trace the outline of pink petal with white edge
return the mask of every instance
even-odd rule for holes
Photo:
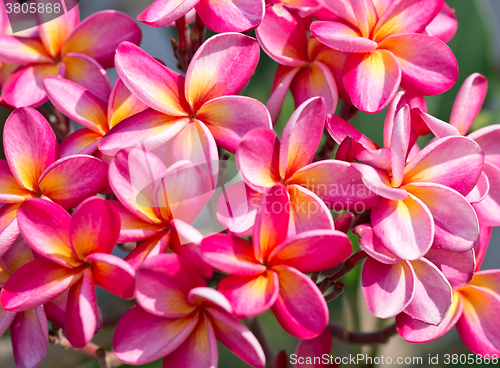
[[[363,182],[361,175],[352,164],[346,162],[335,160],[323,160],[306,166],[296,172],[287,182],[288,185],[294,184],[302,187],[318,195],[327,205],[330,209],[345,210],[355,210],[371,208],[380,205],[380,198],[376,192],[372,192]]]
[[[397,59],[391,52],[382,49],[378,49],[367,53],[351,53],[348,57],[345,64],[343,78],[345,88],[350,97],[353,104],[361,110],[370,113],[375,113],[380,111],[387,106],[395,95],[400,85],[401,77],[401,70]]]
[[[185,258],[172,254],[163,254],[146,260],[137,272],[136,291],[136,297],[140,306],[150,313],[159,316],[171,318],[177,318],[186,316],[194,310],[194,306],[188,303],[187,296],[189,291],[194,288],[206,286],[205,281],[201,277],[193,266]]]
[[[38,25],[38,33],[46,49],[50,54],[54,58],[58,57],[65,41],[77,26],[80,20],[79,7],[75,5],[72,9],[54,19],[48,13],[41,12],[36,14]]]
[[[115,60],[117,71],[121,79],[128,89],[139,98],[142,102],[156,110],[168,115],[177,116],[184,116],[188,114],[190,110],[188,105],[184,98],[184,77],[166,67],[137,46],[128,42],[124,42],[117,48]]]
[[[297,107],[309,99],[315,97],[320,96],[325,100],[327,112],[334,113],[338,102],[338,96],[337,85],[334,77],[328,66],[317,60],[310,64],[308,68],[302,68],[292,82],[290,88],[292,94],[295,102],[295,106]]]
[[[476,214],[470,203],[465,198],[455,191],[443,185],[427,183],[413,183],[413,185],[406,185],[405,189],[423,202],[430,211],[435,226],[435,230],[433,246],[442,249],[458,252],[464,252],[472,249],[473,243],[479,238],[479,225]]]
[[[382,49],[388,50],[394,54],[401,69],[401,87],[416,94],[425,95],[433,95],[442,93],[451,88],[458,78],[458,65],[455,56],[449,47],[437,38],[422,34],[405,34],[407,35],[394,36],[383,41],[379,46]]]
[[[288,228],[288,236],[290,236],[307,231],[319,229],[334,229],[334,225],[330,210],[318,195],[299,185],[289,185],[287,188],[290,199],[290,220]]]
[[[264,188],[269,188],[278,183],[280,179],[279,170],[279,159],[280,141],[274,132],[270,129],[258,128],[247,133],[241,140],[236,153],[236,160],[240,166],[241,174],[245,180],[245,183],[255,190],[262,192]]]
[[[99,142],[102,137],[102,134],[93,131],[87,128],[82,128],[72,133],[66,137],[60,145],[60,154],[62,158],[70,156],[79,154],[86,155],[92,155],[97,151]]]
[[[423,257],[419,260],[409,262],[415,273],[415,280],[414,297],[404,312],[413,318],[429,324],[437,326],[443,321],[452,303],[452,290],[450,285],[446,278],[439,270],[436,266]]]
[[[130,91],[125,85],[122,80],[118,77],[114,84],[109,97],[107,114],[109,127],[111,128],[123,120],[145,110],[149,107],[145,104],[133,94]]]
[[[178,348],[191,334],[198,322],[198,318],[190,316],[185,318],[175,319],[171,319],[155,316],[145,311],[137,304],[129,310],[122,318],[118,324],[113,340],[113,348],[118,358],[122,361],[129,364],[145,364],[159,359]]]
[[[73,155],[59,160],[46,169],[40,178],[39,183],[42,192],[53,201],[66,209],[70,209],[74,207],[84,199],[100,192],[108,183],[107,173],[108,165],[103,161],[92,156],[82,155]]]
[[[346,234],[335,230],[312,230],[297,235],[293,237],[289,238],[271,253],[269,263],[269,267],[276,265],[285,265],[294,268],[303,273],[308,273],[330,268],[342,262],[350,256],[352,252],[352,246]]]
[[[421,33],[431,21],[439,12],[444,2],[443,0],[404,0],[393,2],[385,9],[373,31],[375,39],[379,42],[383,39],[394,34],[411,33]]]
[[[385,247],[380,239],[373,233],[373,229],[367,225],[359,225],[353,229],[353,233],[359,235],[359,244],[362,249],[371,257],[380,262],[386,264],[393,264],[397,263],[401,261],[401,259],[393,254]]]
[[[375,316],[379,318],[389,318],[398,314],[406,308],[410,303],[414,295],[415,281],[414,271],[407,261],[403,261],[390,265],[378,262],[372,258],[368,258],[363,267],[361,279],[362,289],[363,294],[368,310]]]
[[[500,168],[489,163],[490,162],[485,162],[483,168],[483,174],[486,174],[489,182],[489,189],[485,197],[477,203],[474,203],[473,206],[477,214],[477,216],[481,224],[492,226],[500,226]]]
[[[406,104],[395,116],[393,130],[391,136],[390,148],[391,154],[391,160],[392,174],[391,185],[394,187],[399,187],[403,179],[403,174],[407,155],[410,147],[409,146],[411,130],[410,109]]]
[[[455,136],[460,135],[459,131],[454,126],[434,117],[429,114],[425,113],[419,108],[414,108],[411,113],[412,119],[412,127],[418,135],[424,135],[429,134],[431,131],[436,137],[441,138],[449,136]]]
[[[84,259],[92,265],[92,276],[96,285],[124,299],[132,299],[134,296],[135,276],[135,272],[131,265],[119,257],[110,254],[98,253],[92,253]]]
[[[197,113],[197,119],[205,123],[210,131],[213,135],[218,145],[234,154],[242,137],[251,130],[257,128],[267,128],[271,129],[272,125],[269,113],[264,105],[260,102],[254,99],[243,96],[225,96],[213,99],[204,104]],[[242,115],[241,111],[248,111]]]
[[[251,366],[263,368],[265,364],[265,356],[262,348],[259,342],[253,334],[241,323],[232,316],[217,310],[212,309],[208,309],[209,314],[208,317],[213,327],[217,339],[222,343],[241,359]]]
[[[476,263],[475,272],[479,271],[481,269],[482,263],[486,254],[492,233],[492,228],[482,224],[480,224],[480,235],[478,241],[475,242],[474,247],[475,259]]]
[[[450,118],[450,124],[456,127],[459,131],[461,135],[466,135],[480,110],[485,99],[488,87],[488,82],[486,78],[480,74],[474,73],[465,80],[460,89],[455,100]]]
[[[485,161],[487,161],[493,165],[500,168],[500,148],[497,143],[500,138],[500,127],[497,123],[477,130],[467,136],[472,139],[478,143],[484,152],[485,156]]]
[[[164,143],[178,134],[190,121],[185,117],[171,116],[165,114],[151,109],[148,109],[131,116],[113,127],[103,138],[99,144],[99,150],[105,154],[113,156],[117,154],[120,150],[127,148],[135,147],[149,138],[154,142]]]
[[[140,29],[133,19],[129,16],[123,13],[113,10],[105,10],[94,14],[82,21],[66,41],[62,49],[62,55],[72,52],[84,54],[93,58],[102,65],[106,69],[114,66],[113,58],[116,50],[121,42],[126,41],[135,44],[139,44],[142,37]]]
[[[23,236],[28,243],[36,253],[62,266],[71,267],[80,265],[82,262],[78,257],[69,241],[69,235],[71,216],[61,207],[53,202],[38,198],[28,200],[24,202],[18,211],[18,220],[20,229],[25,235]]]
[[[232,236],[224,234],[215,234],[204,238],[201,244],[201,250],[203,258],[214,267],[222,271],[235,275],[247,276],[260,274],[266,271],[266,267],[256,260],[252,244],[245,240]]]
[[[52,60],[50,56],[45,49],[44,45],[37,39],[11,36],[2,34],[0,37],[0,58],[2,62],[6,62],[19,64],[36,63],[50,63]]]
[[[137,20],[150,26],[156,28],[166,26],[184,16],[201,0],[156,0],[154,2],[138,15]]]
[[[9,204],[3,206],[0,210],[0,254],[5,253],[10,247],[18,238],[20,234],[17,219],[15,218],[19,204]],[[8,213],[7,218],[4,217],[5,211]]]
[[[411,260],[419,259],[428,251],[433,242],[435,231],[435,227],[431,212],[420,199],[411,194],[404,200],[396,201],[383,199],[381,206],[374,208],[371,213],[371,220],[373,227],[374,234],[381,240],[386,248],[395,255],[402,259]]]
[[[39,112],[30,108],[22,108],[13,112],[6,121],[4,131],[4,144],[6,157],[13,175],[21,185],[32,191],[38,191],[38,181],[44,170],[48,168],[53,162],[59,158],[59,151],[56,137],[52,129],[49,124]]]
[[[475,204],[484,200],[488,196],[490,189],[490,183],[487,175],[485,174],[484,167],[489,164],[486,161],[483,166],[483,170],[476,185],[469,194],[465,197],[471,204]]]
[[[65,71],[64,64],[59,63],[55,65],[51,64],[38,64],[24,67],[19,69],[8,77],[2,88],[2,95],[6,103],[17,108],[26,106],[33,107],[38,107],[47,101],[47,96],[42,82],[45,77],[54,76],[63,76]]]
[[[488,317],[500,313],[500,297],[496,294],[488,290],[474,286],[469,286],[459,290],[463,300],[463,313],[456,325],[460,337],[465,344],[473,353],[482,355],[489,354],[494,354],[498,355],[500,352],[500,340],[498,320]]]
[[[484,159],[484,155],[480,147],[468,138],[454,136],[439,139],[432,142],[419,152],[406,166],[402,185],[418,182],[423,182],[441,184],[455,190],[464,196],[468,194],[476,184],[481,174]]]
[[[171,353],[164,358],[162,367],[165,368],[173,367],[194,368],[210,368],[218,366],[218,348],[214,330],[209,320],[206,316],[201,315],[198,323],[196,327],[189,337],[184,342],[184,343]]]
[[[333,49],[344,52],[355,53],[366,53],[376,49],[377,47],[377,43],[369,39],[364,37],[356,30],[342,23],[327,21],[314,21],[311,26],[310,29],[313,34],[320,42]]]
[[[327,306],[324,298],[316,285],[311,279],[295,269],[284,265],[280,265],[272,268],[278,275],[279,279],[279,295],[272,309],[279,323],[287,332],[296,337],[301,338],[312,338],[317,336],[323,332],[327,325],[329,316]]]
[[[38,259],[27,264],[18,269],[9,279],[3,287],[0,297],[1,303],[4,308],[9,311],[24,311],[46,303],[64,292],[79,280],[82,276],[83,268],[79,267],[71,268],[60,266],[46,259]]]
[[[305,340],[306,339],[300,340],[296,348],[295,353],[298,357],[303,357],[305,361],[312,361],[315,363],[312,365],[307,364],[302,364],[298,362],[294,364],[294,368],[315,368],[322,367],[325,365],[314,362],[317,361],[316,357],[321,357],[325,354],[329,355],[331,350],[333,340],[331,334],[327,328],[323,333],[317,337],[313,339]]]
[[[416,343],[426,343],[437,339],[443,336],[453,328],[462,314],[463,307],[462,300],[459,293],[453,292],[453,302],[444,320],[437,326],[425,323],[411,317],[407,314],[403,312],[396,317],[397,328],[398,332],[402,338],[409,342]]]
[[[171,231],[163,231],[140,242],[137,245],[124,259],[128,263],[132,266],[133,269],[137,271],[144,261],[145,259],[152,258],[158,255],[166,253],[167,250],[170,244],[171,236]]]
[[[273,89],[270,96],[268,102],[267,100],[266,106],[268,109],[273,123],[276,121],[280,113],[281,109],[289,88],[293,80],[297,74],[301,69],[300,67],[292,68],[286,67],[282,65],[278,65],[273,85]]]
[[[107,106],[105,102],[95,96],[83,87],[66,79],[54,77],[49,77],[44,79],[44,85],[48,96],[53,105],[65,115],[76,122],[102,135],[106,133],[108,129],[107,118]]]
[[[111,84],[106,72],[99,63],[87,55],[75,53],[68,53],[63,60],[66,68],[66,72],[64,78],[76,83],[88,90],[98,98],[106,102],[109,97],[111,89]]]
[[[355,141],[359,143],[365,148],[371,150],[377,150],[381,148],[346,121],[338,116],[332,114],[328,114],[326,122],[326,128],[331,137],[335,140],[336,143],[340,145],[348,136],[352,137]]]
[[[254,1],[238,0],[222,0],[217,2],[213,2],[209,0],[201,0],[195,7],[197,13],[203,22],[208,28],[217,33],[232,32],[244,32],[256,28],[260,23],[264,16],[265,3],[261,0]]]
[[[475,266],[474,252],[471,250],[459,253],[455,252],[432,248],[426,253],[425,258],[437,266],[440,271],[441,271],[448,281],[453,289],[457,289],[469,283],[472,278]]]
[[[399,188],[395,188],[391,186],[390,177],[386,171],[382,170],[363,164],[354,163],[350,165],[362,174],[363,182],[369,190],[370,190],[384,198],[394,200],[404,200],[408,195],[407,190]]]
[[[190,304],[198,307],[213,308],[222,312],[232,315],[233,311],[232,307],[228,300],[218,291],[212,288],[208,287],[197,287],[190,290],[188,294],[188,299]]]
[[[452,9],[445,3],[444,3],[439,13],[434,18],[427,26],[425,30],[428,34],[439,39],[444,42],[448,42],[452,39],[456,32],[458,27],[458,23],[454,13],[454,9]]]
[[[238,93],[249,80],[256,67],[259,60],[260,48],[258,42],[253,38],[237,33],[224,33],[212,37],[203,44],[194,55],[186,72],[185,95],[194,111],[198,111],[202,105],[212,99],[226,95],[233,95]],[[226,0],[221,1],[226,4]]]
[[[293,13],[289,12],[285,6],[274,5],[266,8],[264,19],[256,31],[256,35],[259,42],[264,51],[274,60],[283,65],[294,67],[306,65],[308,58],[307,47],[308,49],[307,30],[302,19]]]
[[[32,309],[23,312],[17,313],[16,317],[11,326],[11,335],[14,359],[17,368],[29,368],[38,366],[45,358],[47,353],[49,341],[48,340],[48,326],[44,308],[42,306]]]
[[[71,345],[76,348],[80,348],[86,345],[91,340],[95,333],[97,322],[97,306],[94,283],[91,269],[86,269],[83,274],[83,277],[74,285],[69,290],[65,319],[65,323],[66,335]]]
[[[267,271],[259,275],[245,276],[231,275],[221,280],[218,285],[218,289],[221,294],[225,296],[230,303],[237,318],[249,318],[261,314],[270,308],[275,302],[280,290],[278,276],[274,271]]]
[[[73,213],[70,228],[70,235],[71,243],[77,255],[82,259],[93,253],[111,253],[117,241],[120,231],[120,217],[118,212],[104,200],[99,197],[91,197],[79,204],[79,205]]]
[[[288,121],[283,131],[280,148],[280,176],[286,180],[298,170],[312,162],[323,133],[326,115],[326,109],[324,100],[319,97],[315,97],[307,100],[296,109]]]

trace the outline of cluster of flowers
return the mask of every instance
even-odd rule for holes
[[[193,54],[184,77],[138,48],[142,34],[132,18],[115,11],[99,12],[79,23],[78,7],[17,37],[9,33],[4,13],[0,25],[0,103],[13,111],[5,123],[3,138],[6,161],[0,161],[0,335],[10,327],[16,363],[20,367],[35,367],[44,359],[48,344],[48,321],[64,330],[71,345],[78,349],[89,343],[103,323],[94,288],[96,284],[122,298],[138,301],[119,321],[112,346],[118,359],[129,364],[143,364],[165,357],[165,367],[217,367],[217,339],[252,367],[264,367],[266,357],[258,339],[238,319],[251,318],[271,309],[284,330],[301,340],[297,354],[329,353],[331,342],[326,291],[315,283],[319,272],[329,270],[333,280],[344,262],[365,260],[362,271],[362,291],[369,311],[378,318],[396,317],[397,331],[405,340],[418,343],[432,341],[456,326],[463,341],[476,354],[500,354],[499,320],[500,308],[500,271],[479,271],[493,226],[500,225],[500,126],[490,126],[467,134],[486,97],[487,80],[479,74],[469,76],[459,91],[448,124],[428,114],[423,96],[444,93],[458,80],[458,64],[446,43],[457,30],[453,11],[441,0],[271,0],[216,1],[212,0],[157,0],[137,18],[152,27],[183,25],[191,18],[219,34],[207,39]],[[217,218],[225,231],[203,236],[192,224],[216,194],[224,169],[218,158],[223,149],[234,154],[243,180],[224,188],[216,205]],[[379,147],[341,117],[333,115],[340,97],[345,111],[360,110],[374,114],[389,106],[384,127],[384,147]],[[238,94],[251,77],[257,65],[261,48],[279,64],[268,104]],[[83,126],[59,143],[52,127],[41,112],[48,99],[61,114]],[[289,88],[297,105],[280,139],[272,129]],[[318,159],[317,151],[325,129],[338,146],[335,159]],[[136,247],[123,259],[111,254],[117,243],[136,242]],[[361,251],[354,254],[347,232],[358,234]],[[417,138],[432,133],[435,137],[424,149],[416,145]],[[104,69],[115,66],[119,76],[112,87]],[[206,281],[214,278],[214,267],[222,278],[214,289]],[[238,33],[255,29],[257,39]]]

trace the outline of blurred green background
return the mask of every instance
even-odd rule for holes
[[[477,71],[489,79],[489,92],[484,106],[472,129],[500,122],[500,49],[499,44],[500,0],[446,0],[451,8],[455,9],[459,26],[456,35],[449,43],[458,60],[460,72],[458,81],[452,89],[439,96],[426,97],[429,113],[443,120],[448,121],[455,96],[465,78]],[[398,336],[394,336],[389,343],[376,348],[353,346],[334,341],[332,352],[335,356],[345,356],[362,352],[373,356],[398,357],[423,357],[424,365],[392,365],[400,367],[464,367],[468,365],[444,365],[444,354],[470,354],[469,350],[465,347],[454,329],[444,337],[429,344],[417,345],[407,343]],[[329,304],[331,320],[340,322],[350,330],[373,331],[393,322],[376,320],[367,311],[358,286],[359,267],[342,279],[346,285],[344,294]],[[94,337],[94,342],[105,348],[111,348],[111,340],[114,328],[113,321],[131,305],[99,289],[98,300],[108,324]],[[175,61],[171,52],[169,39],[175,35],[175,29],[153,29],[141,24],[144,36],[142,46],[150,54],[165,61],[170,68],[175,69]],[[265,103],[268,98],[277,64],[261,51],[261,59],[255,74],[243,93]],[[82,19],[99,10],[106,9],[115,9],[123,11],[135,18],[152,0],[80,0]],[[65,351],[56,346],[50,346],[47,358],[39,367],[46,368],[97,368],[98,364],[73,351]],[[298,340],[285,333],[276,321],[272,313],[268,312],[258,317],[270,343],[276,351],[285,350],[289,355],[294,352]],[[359,112],[352,124],[381,146],[385,111],[374,115]],[[500,268],[500,233],[495,230],[483,268]],[[0,368],[15,368],[10,347],[10,336],[6,335],[0,339]],[[221,344],[219,350],[219,368],[248,367]],[[289,92],[275,130],[280,134],[294,108],[293,100]],[[440,365],[427,365],[429,353],[432,357],[439,353]],[[0,108],[1,126],[10,112]],[[152,368],[161,367],[161,361],[142,366]],[[113,70],[108,73],[112,79],[117,75]],[[356,236],[351,239],[356,243]]]

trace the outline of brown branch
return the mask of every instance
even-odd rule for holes
[[[341,281],[336,281],[333,285],[333,290],[329,294],[325,296],[325,300],[327,303],[335,299],[343,293],[345,284]]]
[[[396,325],[395,323],[381,330],[369,333],[355,332],[344,329],[341,325],[334,323],[330,323],[327,327],[333,337],[341,341],[348,342],[346,343],[365,345],[386,343],[389,339],[389,338],[397,333]]]
[[[171,43],[175,56],[178,61],[178,68],[186,73],[190,61],[192,57],[191,41],[190,34],[190,29],[186,22],[185,15],[175,21],[176,26],[178,35],[178,40],[172,39]]]
[[[332,282],[337,280],[349,272],[360,262],[368,256],[365,251],[362,250],[350,256],[344,263],[340,270],[335,273],[331,278]]]
[[[49,342],[55,345],[59,346],[65,350],[73,350],[78,351],[82,353],[91,359],[96,360],[101,368],[110,368],[119,367],[124,365],[116,356],[113,352],[107,351],[95,344],[91,342],[87,344],[81,348],[74,348],[64,335],[62,330],[58,328],[54,328],[49,335]]]

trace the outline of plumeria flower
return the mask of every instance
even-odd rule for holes
[[[217,339],[249,365],[263,368],[265,364],[264,352],[254,335],[234,317],[232,307],[224,296],[215,290],[208,287],[205,281],[190,262],[174,254],[163,254],[146,260],[137,273],[136,286],[136,297],[138,304],[129,310],[119,322],[113,340],[114,351],[118,358],[125,363],[137,365],[148,363],[164,357],[163,367],[176,368],[209,368],[218,366]]]
[[[295,11],[301,18],[306,18],[312,16],[320,10],[321,6],[318,1],[314,0],[266,0],[266,4],[270,5],[273,4],[280,4],[291,10]]]
[[[373,207],[379,204],[378,196],[366,188],[359,174],[349,163],[335,160],[325,160],[312,163],[323,132],[326,113],[324,100],[319,96],[305,101],[292,115],[287,123],[280,142],[275,133],[270,129],[255,129],[245,135],[242,139],[236,153],[236,159],[240,167],[240,173],[246,184],[257,192],[264,193],[275,185],[281,183],[286,187],[291,203],[290,213],[291,223],[288,231],[295,233],[315,229],[333,229],[333,221],[329,210],[325,203],[332,209],[343,210],[355,209],[360,210]],[[247,229],[253,226],[251,210],[248,215],[240,219],[236,225]],[[232,229],[231,219],[222,215],[218,218],[227,218],[230,229]],[[241,197],[238,201],[246,201],[247,197]]]
[[[114,126],[124,119],[149,108],[128,90],[119,77],[116,81],[112,89],[105,92],[105,85],[110,86],[109,80],[103,69],[104,74],[100,83],[104,86],[100,89],[104,92],[100,97],[95,95],[84,87],[69,80],[58,77],[46,77],[43,82],[47,95],[55,107],[71,119],[85,127],[76,131],[68,136],[61,144],[60,151],[62,157],[77,154],[94,154],[97,150],[100,139]]]
[[[328,112],[334,113],[336,108],[338,99],[336,82],[332,71],[340,69],[345,59],[342,54],[323,45],[313,38],[308,38],[306,25],[298,15],[280,5],[267,6],[264,20],[255,32],[264,51],[272,58],[279,63],[270,97],[267,105],[273,121],[277,119],[287,92],[290,87],[296,107],[312,97],[319,96],[324,98]]]
[[[421,95],[433,95],[445,92],[454,84],[458,76],[458,64],[452,52],[440,39],[422,33],[442,8],[445,0],[399,0],[390,2],[378,0],[352,0],[348,2],[341,2],[343,9],[338,14],[342,18],[338,21],[314,21],[310,28],[314,36],[321,42],[334,49],[348,54],[343,69],[343,85],[354,106],[361,110],[371,113],[379,112],[389,104],[400,86],[406,90]]]
[[[398,332],[405,340],[415,343],[430,342],[442,336],[456,326],[459,335],[467,347],[475,354],[486,355],[500,354],[500,342],[498,320],[490,317],[500,313],[500,270],[489,270],[479,271],[489,240],[489,235],[487,231],[479,245],[479,250],[476,254],[476,264],[474,276],[471,272],[466,276],[463,272],[465,264],[456,258],[453,263],[442,262],[441,257],[437,259],[437,263],[450,281],[453,288],[453,302],[444,320],[437,326],[427,324],[412,318],[407,313],[401,313],[396,319]]]
[[[351,254],[352,247],[345,233],[334,230],[312,230],[287,238],[289,219],[289,203],[287,191],[281,184],[276,184],[262,199],[253,232],[252,243],[227,234],[217,234],[204,238],[201,243],[201,250],[204,257],[212,266],[231,275],[219,282],[218,289],[230,302],[237,318],[246,318],[260,314],[271,308],[280,324],[288,333],[300,338],[312,338],[322,333],[328,322],[328,310],[324,297],[314,282],[304,274],[329,268],[342,262]]]
[[[17,211],[22,202],[29,198],[46,198],[60,205],[66,209],[73,208],[86,198],[96,194],[108,185],[107,172],[108,166],[100,159],[86,155],[74,155],[59,159],[59,147],[55,135],[49,124],[39,112],[31,108],[21,108],[16,110],[10,115],[5,124],[3,138],[4,149],[7,161],[0,160],[0,202],[5,203],[0,209],[0,255],[4,253],[20,234],[16,219]]]
[[[443,4],[439,12],[431,22],[427,26],[425,29],[426,33],[443,41],[444,42],[449,42],[454,36],[456,32],[458,27],[458,23],[456,18],[454,9],[451,9],[448,4],[444,3]]]
[[[128,15],[112,10],[99,12],[79,23],[79,11],[77,5],[65,14],[51,21],[38,25],[40,38],[24,38],[8,35],[0,35],[0,61],[21,64],[27,64],[9,76],[2,87],[2,95],[6,102],[14,107],[29,106],[35,107],[43,104],[47,98],[42,82],[45,77],[52,76],[62,76],[92,90],[95,79],[100,79],[100,69],[94,64],[98,63],[104,68],[112,67],[115,50],[122,41],[128,41],[139,45],[141,38],[141,30]]]
[[[152,4],[141,13],[136,19],[152,27],[162,27],[167,25],[184,16],[194,8],[196,12],[206,26],[211,30],[218,33],[231,32],[244,32],[256,28],[262,20],[264,12],[264,0],[155,0]]]
[[[500,166],[499,153],[500,125],[496,124],[479,129],[467,135],[468,132],[481,108],[487,93],[488,83],[484,76],[474,73],[465,80],[455,100],[450,117],[449,124],[434,117],[421,110],[412,110],[412,125],[416,126],[419,134],[424,135],[431,132],[439,138],[453,136],[466,136],[479,144],[485,155],[485,161],[483,166],[482,175],[477,185],[467,198],[471,201],[481,223],[488,226],[500,226],[500,220]]]
[[[22,204],[19,210],[19,225],[24,238],[35,252],[41,257],[21,267],[8,279],[1,292],[0,299],[3,309],[12,312],[22,312],[46,303],[69,289],[64,324],[67,337],[73,347],[82,347],[92,339],[98,325],[98,308],[96,303],[95,284],[125,299],[132,299],[134,294],[135,272],[130,265],[120,258],[110,254],[114,247],[120,233],[120,219],[118,213],[104,200],[98,197],[92,197],[81,203],[71,216],[59,205],[43,199],[31,199]]]
[[[385,136],[390,145],[381,149],[339,117],[331,116],[327,123],[328,130],[337,143],[354,139],[353,149],[355,158],[368,165],[352,164],[362,174],[365,185],[382,197],[382,204],[372,209],[370,216],[374,236],[383,248],[380,252],[390,254],[392,258],[407,260],[418,260],[433,246],[454,252],[463,252],[471,249],[479,234],[479,227],[476,214],[465,196],[474,188],[480,177],[484,159],[484,155],[480,147],[470,139],[462,137],[447,137],[432,142],[408,161],[411,134],[409,106],[405,105],[396,115],[393,125]]]
[[[149,151],[169,141],[167,156],[171,158],[170,164],[187,159],[196,164],[212,163],[218,161],[217,145],[234,153],[242,136],[250,130],[260,127],[271,128],[271,123],[268,111],[262,103],[249,97],[235,96],[249,80],[258,62],[259,56],[259,47],[256,40],[247,36],[235,33],[227,33],[212,37],[199,48],[188,67],[186,78],[164,66],[135,45],[128,43],[121,44],[116,53],[116,65],[118,73],[126,86],[144,103],[152,108],[126,119],[109,131],[99,144],[99,148],[104,154],[113,155],[123,148],[133,147],[142,142]]]
[[[120,215],[122,225],[119,242],[129,242],[140,241],[139,245],[125,258],[136,270],[146,258],[166,252],[168,246],[173,251],[180,254],[193,262],[204,277],[211,277],[212,269],[201,257],[198,244],[203,236],[190,225],[209,201],[212,193],[212,185],[206,168],[195,166],[190,161],[180,161],[167,168],[157,156],[140,147],[120,151],[111,163],[109,171],[110,185],[120,202],[114,201],[110,202]]]

